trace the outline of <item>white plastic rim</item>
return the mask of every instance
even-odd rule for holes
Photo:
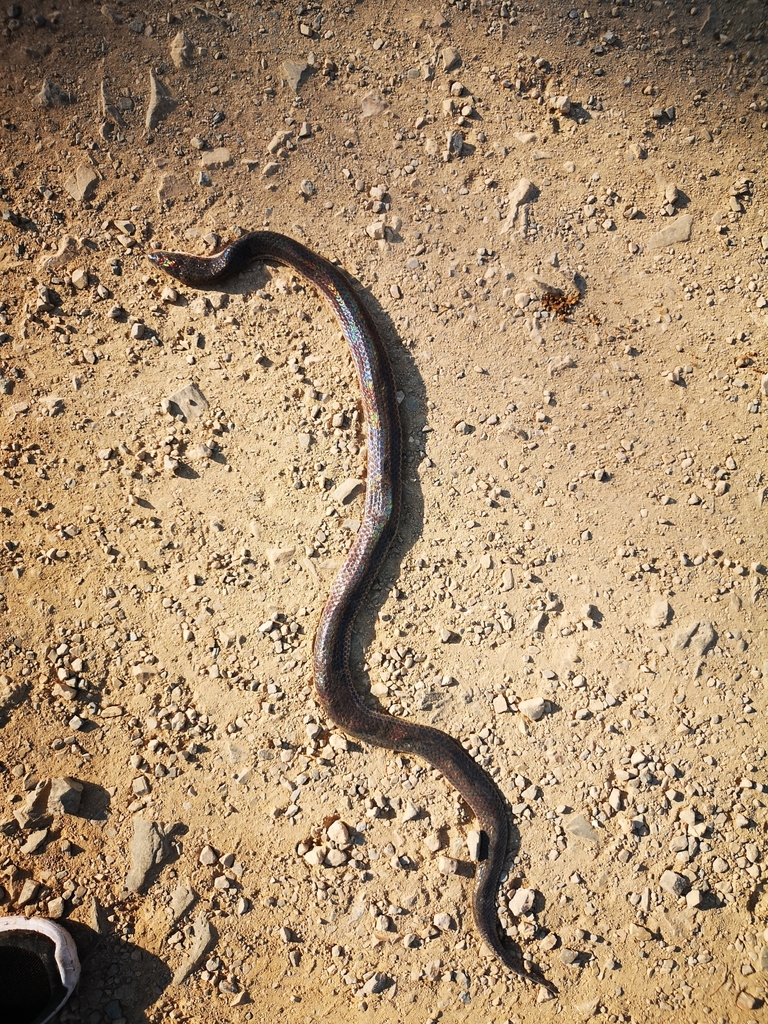
[[[60,1010],[73,991],[79,979],[81,969],[76,947],[73,939],[69,932],[55,922],[45,918],[0,917],[0,932],[33,932],[48,937],[54,944],[54,955],[59,970],[60,978],[65,990],[63,998],[51,1012],[51,1017]]]

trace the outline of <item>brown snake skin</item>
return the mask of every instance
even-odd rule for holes
[[[456,739],[434,728],[369,709],[358,693],[351,675],[349,661],[351,637],[358,610],[373,578],[381,567],[397,527],[401,495],[402,439],[394,380],[387,352],[372,318],[343,271],[294,240],[273,232],[262,231],[243,235],[209,259],[181,253],[153,251],[147,255],[154,264],[187,285],[207,286],[243,269],[253,260],[276,262],[297,271],[324,296],[336,316],[352,353],[360,386],[365,419],[368,467],[363,522],[334,582],[319,622],[314,644],[314,681],[325,714],[344,732],[367,743],[420,757],[442,773],[470,806],[484,833],[483,850],[476,869],[472,907],[478,933],[505,967],[524,978],[555,988],[531,968],[527,970],[501,941],[497,915],[497,898],[510,831],[504,800],[499,788]]]

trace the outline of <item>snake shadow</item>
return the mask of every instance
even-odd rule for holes
[[[369,692],[370,683],[364,670],[365,653],[374,642],[376,617],[387,597],[397,585],[402,563],[422,535],[425,503],[417,468],[428,453],[418,439],[424,437],[423,429],[427,423],[427,388],[417,362],[419,351],[427,345],[416,335],[410,344],[404,343],[397,326],[389,312],[381,305],[373,292],[347,273],[348,277],[368,308],[387,347],[392,364],[396,385],[405,395],[399,407],[403,440],[402,505],[398,530],[392,545],[358,614],[350,652],[350,662],[361,697],[371,706],[384,710]],[[516,877],[512,866],[520,850],[521,838],[505,793],[507,779],[495,779],[504,797],[509,825],[509,832],[505,868],[508,880],[500,890],[523,884],[522,879]],[[502,931],[503,942],[515,959],[524,964],[523,948]],[[457,874],[469,878],[475,875],[475,864],[462,858],[457,865]],[[528,962],[532,980],[554,987],[545,980],[537,968]],[[470,807],[466,805],[466,820],[472,821],[474,816]],[[417,719],[429,723],[429,714]],[[482,846],[479,854],[483,858],[485,852]],[[538,893],[537,901],[544,898]],[[406,594],[397,600],[405,600]]]

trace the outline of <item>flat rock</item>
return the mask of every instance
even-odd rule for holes
[[[27,878],[24,882],[20,893],[16,901],[19,908],[29,905],[35,902],[41,887],[40,884],[33,879]]]
[[[716,632],[710,623],[705,621],[699,622],[695,633],[692,637],[690,643],[690,647],[699,657],[703,657],[710,648],[717,642],[718,636]]]
[[[103,79],[99,87],[98,103],[98,110],[100,117],[122,127],[124,120],[119,110],[112,100],[107,87],[106,83]]]
[[[593,828],[582,814],[576,813],[564,823],[565,829],[572,834],[580,838],[596,843],[600,843],[600,834]]]
[[[516,223],[519,213],[520,207],[532,201],[538,196],[539,190],[536,185],[526,178],[521,178],[517,186],[508,196],[508,208],[509,212],[507,217],[501,226],[500,233],[507,233]]]
[[[163,410],[175,416],[182,415],[188,422],[196,419],[203,414],[209,407],[208,401],[199,389],[195,383],[191,382],[163,401]]]
[[[155,75],[154,71],[150,70],[150,96],[147,108],[145,123],[147,131],[152,130],[176,107],[177,103],[165,85]]]
[[[58,814],[77,814],[80,806],[84,785],[77,780],[69,777],[58,777],[51,780],[47,803],[47,809],[49,813]]]
[[[661,599],[652,604],[646,619],[646,624],[653,628],[661,628],[667,625],[671,614],[671,608],[667,599]]]
[[[348,504],[352,499],[365,485],[361,479],[350,478],[341,482],[331,491],[330,496],[332,500],[339,502],[343,504]]]
[[[47,799],[49,787],[46,782],[39,782],[32,791],[27,793],[20,804],[16,808],[13,813],[14,817],[22,829],[29,829],[47,813]]]
[[[483,832],[479,830],[473,829],[468,832],[466,840],[469,853],[470,860],[475,863],[479,862],[483,854],[484,846],[486,845]]]
[[[462,58],[456,49],[450,46],[442,48],[441,54],[441,58],[445,72],[450,72],[461,66],[462,62]]]
[[[266,554],[272,568],[280,568],[290,563],[295,554],[295,547],[291,546],[286,548],[274,547],[270,547],[266,549]]]
[[[215,944],[218,937],[214,927],[204,918],[200,917],[195,921],[188,951],[184,959],[177,969],[171,983],[176,986],[181,985],[192,973]]]
[[[287,84],[295,94],[298,94],[299,88],[310,76],[315,69],[308,62],[292,60],[285,60],[282,66],[286,79]]]
[[[82,164],[76,168],[75,172],[64,181],[64,188],[75,201],[84,202],[92,198],[99,180],[97,172],[90,165]]]
[[[194,889],[179,882],[171,898],[172,924],[176,924],[187,912],[194,904],[197,900],[198,896]]]
[[[65,233],[60,239],[56,253],[52,256],[45,257],[40,261],[45,268],[52,270],[60,269],[78,257],[82,248],[75,238]]]
[[[361,116],[364,118],[372,117],[383,112],[387,109],[388,104],[380,93],[374,91],[367,94],[361,99]]]
[[[171,58],[175,67],[179,68],[190,65],[192,54],[192,47],[183,30],[180,30],[174,37],[170,45]]]
[[[48,837],[48,829],[44,828],[30,833],[25,843],[20,848],[21,852],[28,855],[38,852]]]
[[[201,154],[201,164],[204,169],[211,170],[220,169],[231,165],[233,161],[229,150],[224,147],[218,147],[212,150],[206,151]]]
[[[691,639],[696,632],[699,626],[699,621],[695,620],[690,622],[676,631],[673,640],[673,648],[681,650],[687,647]]]
[[[56,83],[46,77],[42,81],[40,90],[35,97],[33,105],[44,108],[48,108],[56,106],[65,105],[72,102],[73,96]]]
[[[158,200],[165,201],[178,199],[182,199],[190,194],[192,187],[189,179],[185,176],[172,174],[171,173],[162,175],[157,190]]]
[[[126,888],[132,892],[138,892],[144,887],[151,869],[162,861],[163,855],[163,837],[156,823],[143,819],[135,818],[133,823],[134,829],[134,834],[129,847],[131,866],[126,878]]]
[[[665,247],[680,242],[689,241],[694,217],[690,214],[681,214],[659,231],[650,237],[647,243],[647,248],[652,249]]]

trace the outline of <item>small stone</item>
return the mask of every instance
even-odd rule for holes
[[[647,245],[649,249],[663,248],[679,242],[684,242],[690,240],[693,221],[693,216],[689,214],[681,214],[648,240]]]
[[[379,994],[392,985],[392,979],[384,973],[379,972],[375,972],[365,983],[360,990],[359,995],[372,995]]]
[[[350,842],[350,835],[349,828],[344,822],[339,819],[332,823],[327,830],[328,838],[338,846],[343,847],[348,846]]]
[[[475,863],[479,862],[483,849],[483,834],[480,830],[473,829],[468,832],[466,840],[469,854],[470,860]]]
[[[326,846],[315,846],[304,854],[304,860],[308,865],[317,867],[323,864],[328,851]]]
[[[493,698],[492,706],[495,713],[500,714],[508,711],[509,707],[506,698],[503,694],[498,694]]]
[[[685,896],[687,906],[690,908],[698,908],[703,903],[703,894],[701,890],[697,889],[691,889]]]
[[[215,849],[209,845],[205,845],[201,851],[198,859],[200,863],[205,866],[212,866],[217,863],[219,859],[219,855]]]
[[[761,1000],[744,990],[740,992],[736,999],[736,1006],[741,1009],[748,1010],[753,1010],[758,1008],[761,1004]]]
[[[572,104],[569,95],[561,95],[549,99],[550,110],[566,115],[570,113]]]
[[[196,385],[191,382],[166,399],[167,405],[166,411],[171,415],[184,417],[188,422],[196,419],[208,409],[209,405],[208,401]]]
[[[367,94],[361,99],[361,114],[362,118],[368,118],[382,113],[388,108],[388,104],[379,92],[374,91]]]
[[[529,912],[534,907],[536,893],[535,890],[527,888],[517,888],[509,902],[509,911],[514,917],[518,917]]]
[[[148,792],[150,792],[150,784],[143,775],[140,775],[131,782],[131,787],[133,791],[133,795],[137,797],[145,797]]]
[[[438,860],[438,871],[442,874],[448,876],[456,873],[458,868],[458,862],[453,858],[443,855]]]
[[[455,923],[453,919],[449,914],[442,912],[434,915],[433,920],[433,924],[441,931],[446,931],[455,928]]]
[[[716,643],[718,638],[717,634],[712,626],[709,622],[701,621],[698,625],[697,629],[690,642],[690,647],[699,657],[703,657],[706,652]]]
[[[201,166],[206,170],[217,170],[231,165],[233,161],[230,151],[224,147],[217,147],[217,148],[201,153]]]
[[[366,226],[365,230],[369,237],[375,240],[381,240],[385,238],[384,224],[380,221],[375,221]]]
[[[67,814],[74,815],[78,812],[84,787],[82,783],[73,778],[67,777],[58,777],[51,780],[47,801],[47,812],[53,814]]]
[[[20,893],[16,901],[18,907],[21,908],[36,902],[37,897],[41,887],[40,884],[33,879],[28,878],[24,882]]]
[[[48,828],[31,832],[26,841],[20,848],[21,852],[25,854],[34,854],[43,846],[48,836]]]
[[[662,874],[659,881],[661,888],[677,897],[683,896],[689,888],[689,882],[686,877],[670,870],[665,870]]]
[[[436,833],[430,833],[423,840],[424,845],[430,853],[435,853],[441,849],[443,845],[443,842],[440,836]]]
[[[574,835],[592,842],[599,843],[600,839],[600,833],[592,827],[583,814],[575,814],[564,823],[565,829]]]
[[[662,599],[653,603],[650,609],[645,623],[652,628],[661,628],[667,625],[671,614],[671,608],[667,599]]]
[[[442,49],[440,56],[443,64],[443,68],[445,72],[450,72],[461,66],[462,62],[461,56],[455,48],[449,46]]]
[[[446,149],[450,157],[456,158],[460,157],[464,146],[464,139],[461,133],[456,130],[452,130],[446,133]]]
[[[56,897],[48,901],[47,906],[47,913],[49,918],[53,920],[59,920],[64,916],[65,908],[65,903],[62,897]]]
[[[336,486],[330,494],[331,499],[342,504],[348,504],[364,486],[364,482],[360,479],[352,478],[348,478]]]
[[[150,94],[145,121],[145,126],[148,131],[154,130],[157,126],[177,105],[177,101],[173,98],[165,85],[158,79],[153,70],[149,70],[150,81]]]
[[[89,279],[88,272],[82,267],[78,267],[72,271],[71,276],[72,285],[78,290],[82,290],[88,286]]]
[[[327,852],[324,863],[327,867],[339,867],[346,863],[348,859],[348,854],[341,850],[335,849],[331,849]]]
[[[163,836],[158,827],[154,822],[134,817],[133,826],[134,834],[129,847],[131,866],[126,878],[126,888],[133,893],[143,890],[153,867],[161,863],[164,855],[164,841]]]
[[[518,706],[519,710],[522,715],[532,721],[538,721],[542,719],[546,713],[547,709],[547,701],[541,697],[534,697],[523,701]]]
[[[190,65],[193,49],[183,30],[180,30],[174,37],[170,45],[171,58],[175,67],[179,68]]]
[[[90,165],[80,164],[72,175],[67,178],[64,183],[64,188],[76,202],[86,202],[92,198],[100,179],[94,168]]]
[[[567,966],[572,966],[577,962],[579,955],[578,951],[568,947],[564,947],[559,954],[559,959],[561,963]]]
[[[75,97],[69,93],[56,83],[47,78],[44,78],[39,92],[35,97],[33,102],[35,106],[46,108],[65,105],[74,101]]]
[[[298,94],[300,85],[305,81],[314,70],[313,66],[303,61],[285,60],[282,66],[289,88],[296,94]]]
[[[412,801],[407,801],[401,817],[401,822],[409,822],[417,819],[421,813],[419,808],[414,805]]]
[[[194,904],[198,900],[198,895],[194,890],[187,886],[179,883],[173,893],[171,900],[172,919],[174,923],[181,919]]]
[[[699,621],[692,621],[678,630],[675,634],[673,641],[673,648],[681,650],[688,646],[692,637],[696,632],[699,626]]]
[[[202,961],[203,957],[213,948],[217,939],[217,934],[209,922],[203,918],[199,918],[194,922],[193,933],[190,940],[188,940],[187,953],[182,963],[175,972],[172,981],[172,985],[179,985],[183,983]]]

